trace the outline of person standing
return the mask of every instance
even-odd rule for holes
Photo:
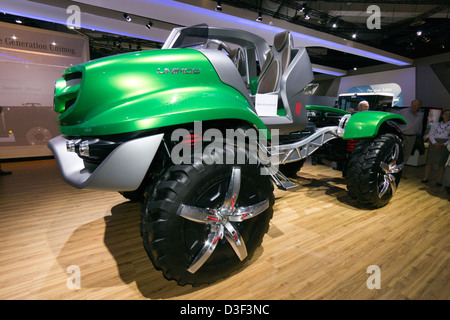
[[[438,172],[437,185],[442,187],[442,181],[445,170],[445,167],[449,154],[447,147],[449,143],[450,125],[450,110],[445,110],[441,115],[440,119],[431,126],[430,131],[428,137],[430,141],[430,145],[428,151],[425,169],[424,179],[421,181],[425,183],[428,182],[429,177],[431,170],[433,166],[438,166]]]
[[[402,132],[404,136],[404,160],[406,164],[410,156],[413,149],[415,143],[416,137],[423,134],[423,120],[424,114],[419,110],[422,106],[421,100],[415,98],[411,103],[409,108],[401,109],[400,114],[406,119],[407,123],[404,125],[399,125],[399,127]]]

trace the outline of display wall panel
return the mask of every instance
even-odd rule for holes
[[[346,76],[341,78],[339,89],[339,94],[346,93],[350,93],[350,89],[357,87],[359,88],[366,87],[374,92],[380,92],[378,93],[388,92],[395,93],[397,101],[400,102],[395,106],[408,106],[412,100],[416,98],[416,70],[415,66],[410,68],[406,68],[395,70],[379,72],[350,76]]]
[[[0,118],[0,159],[30,157],[52,155],[46,144],[48,140],[59,134],[56,118],[58,114],[53,111],[53,97],[55,81],[60,78],[64,70],[68,67],[88,61],[89,57],[88,39],[81,36],[5,23],[0,23],[0,105],[1,109]]]

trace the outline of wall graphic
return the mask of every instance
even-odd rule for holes
[[[353,92],[350,90],[362,90],[359,92],[370,92],[371,89],[373,92],[394,93],[394,105],[400,107],[405,106],[409,106],[411,101],[416,98],[416,67],[411,67],[409,68],[402,68],[402,69],[365,74],[342,77],[339,86],[339,94]]]
[[[361,86],[356,86],[348,89],[347,93],[366,93],[385,94],[383,93],[393,94],[393,106],[403,106],[402,92],[401,88],[398,84],[394,83],[388,83],[384,84],[376,84]]]

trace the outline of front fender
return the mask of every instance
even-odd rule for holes
[[[405,118],[399,115],[391,113],[374,111],[365,111],[363,112],[358,112],[352,115],[347,122],[344,133],[343,139],[356,139],[373,137],[377,135],[381,125],[387,121],[391,121],[395,122],[399,124],[406,124]]]

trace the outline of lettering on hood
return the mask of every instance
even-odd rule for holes
[[[173,69],[167,68],[158,68],[157,71],[158,74],[198,74],[200,73],[200,69],[196,68],[171,68]]]

